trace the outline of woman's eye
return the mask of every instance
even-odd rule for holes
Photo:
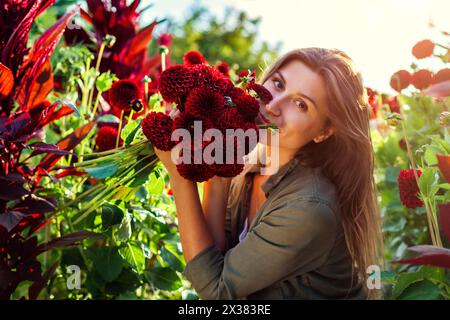
[[[306,103],[302,100],[295,100],[295,103],[297,107],[304,110],[305,111],[307,111],[308,107]]]
[[[281,89],[282,89],[282,82],[280,80],[274,79],[273,82],[276,88]]]

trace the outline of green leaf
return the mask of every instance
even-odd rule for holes
[[[124,216],[122,209],[112,204],[107,203],[102,206],[101,219],[102,217],[102,225],[104,229],[106,229],[113,225],[120,224]]]
[[[414,283],[404,290],[402,294],[397,298],[400,300],[438,300],[441,296],[441,290],[434,284],[428,280],[424,280],[419,282]]]
[[[183,271],[185,267],[185,263],[183,261],[182,257],[178,254],[176,246],[175,244],[165,242],[163,247],[161,247],[160,254],[161,258],[173,269],[178,271],[181,272]]]
[[[118,167],[117,165],[111,162],[106,162],[94,167],[92,167],[84,168],[84,170],[94,177],[98,179],[102,179],[113,176],[116,171],[117,171]]]
[[[110,114],[109,114],[99,117],[96,121],[96,122],[100,122],[115,123],[119,123],[120,121],[120,119],[114,115]]]
[[[422,193],[428,198],[434,196],[438,189],[437,183],[438,179],[438,176],[436,175],[437,171],[436,169],[427,167],[423,169],[421,176],[419,178],[419,187]]]
[[[141,273],[145,268],[145,258],[143,245],[135,241],[130,241],[132,242],[127,242],[126,246],[118,250],[120,254],[137,273]]]
[[[123,129],[121,133],[121,137],[127,146],[131,144],[135,138],[136,134],[140,128],[140,119],[138,120],[129,122]]]
[[[118,79],[115,75],[110,73],[110,71],[106,71],[108,72],[101,73],[96,80],[96,85],[97,89],[101,92],[104,92],[110,89],[114,81],[118,80]]]
[[[431,147],[429,145],[426,149],[424,156],[424,158],[427,164],[430,166],[436,165],[438,162],[436,155],[436,151]]]
[[[149,180],[151,172],[154,170],[154,166],[149,166],[133,177],[133,178],[128,186],[131,187],[138,187],[143,185]],[[145,166],[149,164],[146,162],[141,162],[136,166],[135,170],[136,172],[140,170]]]
[[[121,272],[123,267],[123,261],[118,252],[117,247],[102,247],[97,249],[90,252],[90,257],[94,263],[94,268],[97,273],[106,281],[110,282],[117,278]]]
[[[400,274],[394,287],[393,290],[392,294],[394,299],[400,296],[404,290],[410,286],[412,284],[423,280],[423,274],[420,272],[405,272]]]
[[[386,182],[394,183],[397,184],[398,176],[401,170],[400,168],[396,167],[387,167],[385,173],[385,178]]]
[[[161,175],[158,179],[155,174],[156,173],[152,173],[150,177],[150,180],[148,188],[148,192],[155,195],[162,194],[164,190],[164,179]]]
[[[381,274],[381,281],[386,283],[395,284],[398,277],[398,276],[395,272],[389,271],[382,271]]]
[[[131,221],[131,215],[128,213],[127,212],[119,227],[116,234],[116,239],[120,241],[124,241],[129,239],[130,238],[132,234]]]
[[[152,284],[156,287],[162,290],[173,291],[179,289],[182,285],[181,280],[175,271],[169,268],[154,267],[144,273],[146,278],[148,282]]]

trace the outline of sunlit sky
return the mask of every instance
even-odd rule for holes
[[[182,0],[143,0],[144,4],[153,3],[153,7],[147,11],[143,21],[152,21],[155,17],[159,19],[170,16],[179,20],[188,15],[190,10],[195,3],[207,6],[215,15],[222,17],[226,7],[231,6],[247,12],[250,17],[262,17],[259,32],[260,39],[273,44],[282,43],[281,53],[297,48],[314,46],[336,48],[344,51],[351,56],[362,73],[366,85],[385,92],[392,92],[389,86],[389,79],[392,73],[403,68],[407,69],[414,60],[410,50],[417,41],[428,38],[445,45],[450,44],[450,37],[443,37],[439,31],[444,30],[450,32],[450,0],[444,0],[210,0],[204,1]],[[441,65],[428,61],[419,61],[419,67],[434,68]],[[431,20],[436,27],[432,29],[428,27]]]

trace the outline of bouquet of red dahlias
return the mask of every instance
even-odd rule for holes
[[[260,85],[256,84],[253,73],[241,74],[237,87],[221,69],[207,65],[202,55],[196,51],[191,51],[184,55],[184,64],[171,66],[160,75],[160,92],[164,100],[168,103],[174,103],[180,112],[179,116],[174,120],[164,113],[150,112],[142,122],[142,130],[151,143],[159,149],[166,151],[172,150],[180,141],[176,138],[183,135],[183,145],[176,150],[179,160],[177,167],[179,174],[189,180],[199,182],[208,180],[215,175],[223,177],[232,177],[237,175],[244,169],[243,156],[255,147],[258,140],[258,129],[255,123],[255,119],[259,112],[259,98],[267,103],[272,98],[270,92]]]
[[[255,83],[255,72],[240,72],[235,85],[228,76],[228,67],[223,63],[214,68],[206,63],[204,58],[198,51],[190,51],[184,55],[184,64],[172,66],[162,72],[158,82],[160,94],[153,94],[147,104],[154,110],[163,110],[162,105],[166,106],[166,112],[148,112],[144,119],[129,116],[128,122],[123,129],[119,126],[116,142],[121,141],[121,147],[84,156],[85,161],[75,164],[101,182],[90,189],[73,201],[83,204],[81,216],[74,223],[78,223],[99,206],[99,201],[105,201],[114,198],[126,199],[134,194],[148,179],[159,161],[153,150],[152,145],[162,150],[175,152],[177,160],[177,169],[181,176],[195,182],[206,181],[215,175],[223,177],[232,177],[237,175],[243,170],[244,164],[243,156],[249,153],[255,146],[258,141],[258,130],[255,120],[259,112],[259,99],[267,104],[273,97],[263,86]],[[113,145],[117,130],[99,133],[97,141],[109,146]],[[180,110],[179,116],[173,119],[168,115],[167,107],[172,105],[174,110]]]

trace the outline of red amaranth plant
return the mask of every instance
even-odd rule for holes
[[[53,87],[53,78],[49,60],[67,24],[78,11],[77,7],[59,20],[36,40],[31,49],[23,49],[28,52],[26,58],[22,57],[23,51],[16,51],[20,59],[2,59],[0,66],[0,78],[2,82],[0,89],[0,99],[2,110],[0,117],[0,299],[8,299],[21,281],[28,280],[33,282],[29,289],[29,299],[36,298],[39,292],[56,268],[56,264],[43,274],[39,261],[35,259],[39,254],[53,248],[70,245],[93,234],[83,231],[52,240],[48,244],[38,245],[35,233],[51,221],[45,215],[55,211],[57,200],[46,194],[40,182],[45,175],[56,181],[56,176],[51,176],[55,165],[62,156],[70,154],[70,150],[77,145],[79,141],[85,137],[92,127],[92,123],[78,129],[55,145],[41,142],[42,128],[60,118],[72,113],[74,109],[59,102],[51,103],[45,99]],[[14,48],[23,48],[28,37],[28,33],[36,15],[46,8],[51,1],[45,4],[41,1],[36,1],[26,16],[14,29],[4,47],[0,47],[0,56],[5,57]],[[70,169],[57,173],[61,177],[74,173]],[[32,158],[43,154],[47,154],[36,163]],[[19,105],[16,110],[12,111],[13,104]],[[26,158],[26,150],[32,150]]]

